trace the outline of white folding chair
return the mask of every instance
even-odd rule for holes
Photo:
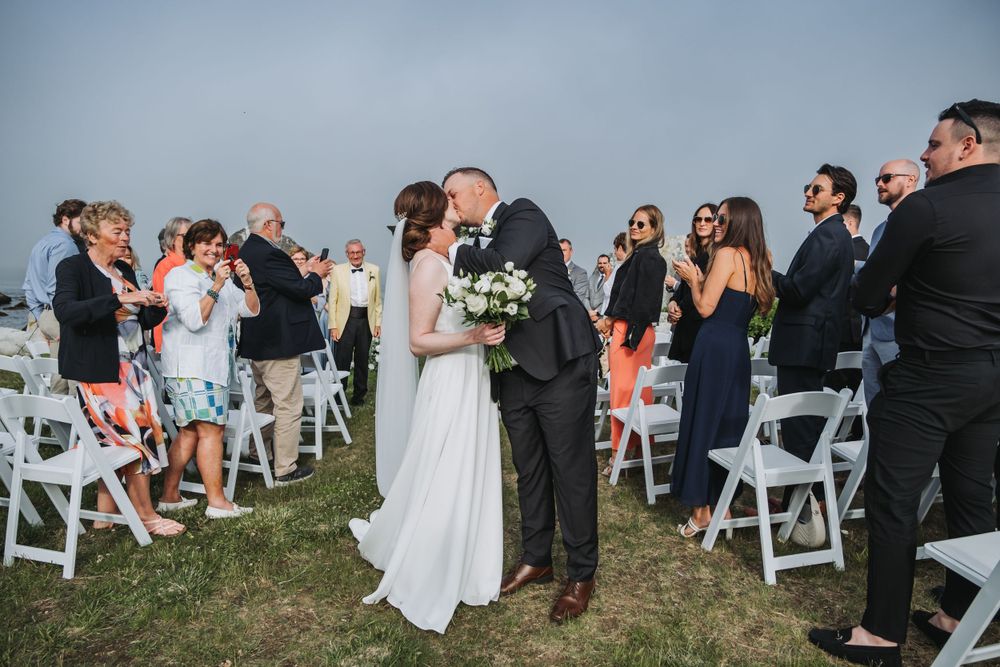
[[[13,436],[4,430],[0,430],[0,479],[9,494],[13,483],[13,472],[11,464],[15,448],[15,440]],[[20,512],[31,525],[42,525],[43,521],[27,495],[22,488],[20,502]],[[10,497],[0,497],[0,507],[10,507]]]
[[[332,372],[335,384],[339,386],[337,393],[344,416],[348,418],[352,418],[352,412],[346,396],[344,383],[349,375],[349,371],[341,370],[337,368],[335,360],[330,343],[327,337],[324,334],[324,349],[316,351],[319,358],[323,363],[320,367]]]
[[[303,370],[310,369],[301,376],[303,396],[304,414],[302,420],[303,426],[312,425],[314,437],[313,444],[307,444],[304,440],[299,446],[299,453],[313,453],[318,461],[323,455],[322,433],[327,432],[340,432],[346,444],[351,444],[352,440],[341,412],[335,398],[338,391],[343,392],[343,384],[336,379],[336,371],[324,368],[317,352],[315,351],[303,356]],[[328,411],[332,412],[336,423],[335,425],[326,425]]]
[[[26,341],[25,346],[31,357],[35,358],[44,357],[51,357],[51,351],[48,342],[44,340],[30,339]]]
[[[595,421],[595,450],[599,451],[611,448],[611,440],[598,441],[607,418],[610,404],[610,374],[604,378],[599,378],[596,386]]]
[[[830,549],[774,557],[770,524],[783,523],[777,538],[783,542],[787,540],[813,483],[822,482],[827,498],[835,498],[830,443],[851,393],[845,389],[839,394],[820,392],[806,392],[771,398],[762,394],[758,396],[739,447],[709,450],[709,460],[727,469],[729,473],[702,545],[706,551],[711,551],[721,529],[755,526],[759,529],[765,582],[770,585],[776,584],[776,571],[810,565],[832,562],[837,570],[845,569],[837,509],[833,502],[828,505],[828,530]],[[825,417],[826,422],[810,462],[806,462],[775,445],[761,445],[756,436],[761,423],[800,416]],[[725,508],[730,507],[738,484],[741,480],[755,488],[758,517],[725,519]],[[791,498],[788,511],[771,515],[769,511],[767,488],[796,486]]]
[[[178,434],[178,430],[174,420],[174,416],[164,401],[165,389],[165,381],[160,363],[160,356],[150,349],[147,358],[146,368],[151,377],[157,397],[157,411],[163,428],[171,442],[176,441]],[[160,451],[160,460],[166,462],[165,452]]]
[[[13,367],[18,369],[24,383],[24,393],[37,396],[63,398],[63,395],[55,395],[51,393],[50,388],[51,377],[58,372],[58,360],[50,357],[41,357],[35,358],[21,356],[12,358],[15,364],[5,363],[3,370]],[[42,436],[42,430],[44,425],[44,420],[37,419],[33,421],[32,439],[37,444],[49,444],[58,445],[67,451],[76,438],[71,429],[67,429],[62,423],[49,423],[52,436]]]
[[[5,538],[4,565],[12,565],[15,557],[63,565],[63,578],[70,579],[74,576],[78,535],[82,530],[80,518],[127,524],[141,547],[150,544],[151,539],[119,480],[117,470],[139,458],[139,453],[131,447],[101,447],[78,405],[69,397],[59,399],[34,396],[9,396],[0,399],[0,417],[15,440],[10,508]],[[65,548],[59,551],[18,544],[17,539],[21,497],[25,480],[39,482],[54,501],[67,526]],[[27,418],[65,424],[78,433],[77,447],[43,460],[22,425]],[[121,512],[116,514],[81,509],[83,486],[101,479]],[[71,487],[68,505],[59,489],[59,485]]]
[[[266,488],[274,488],[274,479],[261,430],[274,421],[274,416],[255,411],[253,381],[247,370],[241,368],[237,373],[238,379],[238,390],[235,386],[231,392],[231,400],[237,393],[240,397],[240,407],[229,412],[225,433],[227,460],[223,460],[223,467],[228,469],[225,494],[228,500],[233,501],[238,473],[242,471],[262,474]],[[249,454],[252,446],[257,455],[258,463],[241,459],[242,455]],[[194,488],[190,489],[204,494],[203,485],[201,490]]]
[[[765,358],[769,352],[770,334],[767,335],[761,337],[755,342],[750,338],[750,346],[752,358],[757,359]]]
[[[933,663],[931,667],[948,667],[973,663],[1000,657],[1000,643],[975,648],[977,642],[1000,609],[1000,531],[927,543],[925,547],[927,555],[981,588],[979,592]]]
[[[629,406],[611,410],[611,418],[620,421],[623,427],[620,445],[613,463],[609,482],[613,485],[617,484],[621,470],[625,468],[644,467],[647,502],[654,505],[656,496],[669,493],[671,484],[654,484],[653,466],[660,463],[672,463],[674,454],[666,454],[653,457],[651,453],[650,439],[658,436],[663,440],[676,440],[680,419],[680,411],[663,403],[645,404],[642,399],[643,388],[671,383],[682,382],[687,368],[686,363],[674,365],[639,369]],[[639,435],[642,455],[641,459],[625,461],[628,439],[633,432]]]

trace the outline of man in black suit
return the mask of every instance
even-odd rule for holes
[[[815,225],[795,255],[786,274],[774,270],[773,281],[779,302],[773,322],[769,359],[777,368],[777,388],[780,395],[806,391],[822,391],[824,373],[834,368],[841,340],[843,316],[854,259],[851,236],[843,222],[843,215],[855,197],[857,189],[855,177],[846,168],[823,164],[809,184],[804,187],[805,201],[803,210],[812,214]],[[782,436],[785,449],[806,461],[810,460],[822,428],[822,419],[810,417],[782,420]],[[820,546],[825,540],[825,528],[820,516],[806,524],[798,523],[792,533],[792,540],[808,546]],[[790,497],[790,487],[785,496],[786,505]],[[817,484],[817,496],[822,491]]]
[[[279,210],[273,204],[257,203],[247,214],[248,237],[240,249],[240,256],[250,270],[260,301],[260,316],[244,320],[241,326],[240,355],[250,360],[256,385],[255,410],[274,415],[275,422],[263,430],[263,437],[273,445],[275,484],[281,486],[305,480],[314,473],[311,467],[297,465],[303,403],[299,354],[325,348],[324,340],[312,307],[311,298],[323,292],[323,281],[334,265],[313,256],[306,265],[308,273],[303,277],[290,257],[278,246],[285,224]]]
[[[500,201],[492,178],[479,168],[462,168],[451,171],[442,182],[464,226],[478,227],[489,219],[493,239],[486,249],[457,243],[448,250],[456,272],[477,273],[503,270],[507,262],[527,271],[538,287],[529,303],[530,317],[513,325],[505,338],[517,366],[492,378],[511,444],[513,461],[518,473],[518,491],[522,522],[522,554],[517,565],[501,581],[501,595],[510,595],[529,583],[545,583],[553,579],[551,552],[557,507],[567,559],[567,583],[549,616],[554,623],[585,613],[592,593],[598,558],[596,470],[593,425],[599,340],[584,305],[574,292],[555,231],[543,212],[528,199],[517,199],[509,205]]]

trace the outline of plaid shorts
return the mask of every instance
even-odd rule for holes
[[[175,424],[179,427],[184,427],[194,421],[201,421],[225,426],[227,420],[229,397],[229,385],[222,385],[194,378],[165,378],[165,388],[173,408]]]

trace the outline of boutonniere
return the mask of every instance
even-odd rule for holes
[[[457,240],[463,242],[481,237],[491,237],[496,225],[496,221],[492,218],[486,218],[480,226],[476,227],[460,226],[456,233]]]
[[[369,272],[369,281],[373,281],[375,278],[373,273]]]

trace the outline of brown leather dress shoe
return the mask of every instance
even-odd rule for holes
[[[500,594],[502,596],[510,595],[516,592],[528,584],[539,584],[551,582],[553,579],[553,570],[551,566],[541,567],[532,566],[520,561],[501,581]]]
[[[585,582],[569,580],[560,596],[556,601],[550,614],[550,620],[557,623],[561,623],[567,619],[574,618],[582,614],[588,609],[589,601],[595,586],[595,578]]]

